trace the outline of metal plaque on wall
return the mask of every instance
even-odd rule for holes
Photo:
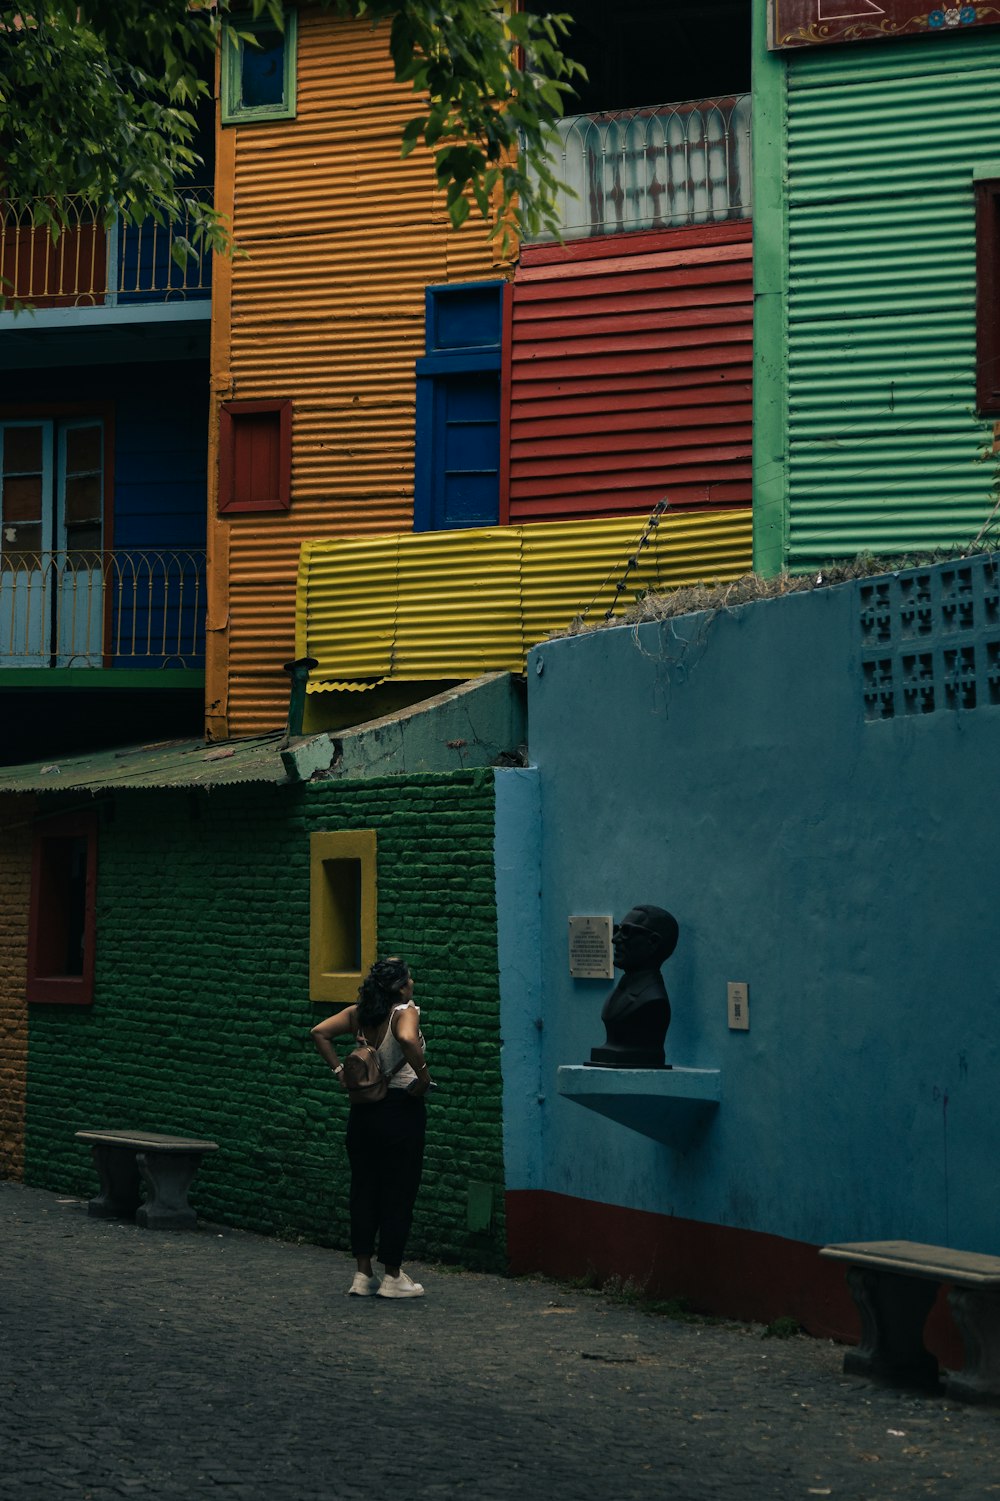
[[[612,952],[612,915],[600,915],[580,916],[569,916],[569,967],[571,977],[580,978],[611,979],[614,975]]]
[[[912,0],[768,0],[769,46],[772,50],[788,48],[884,39],[907,35],[956,35],[969,29],[1000,24],[1000,5],[986,4],[953,5],[914,10]]]

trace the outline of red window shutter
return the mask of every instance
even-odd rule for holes
[[[287,510],[291,502],[291,458],[292,404],[290,400],[225,402],[220,411],[219,482],[218,514]]]
[[[29,1002],[83,1005],[92,1004],[94,983],[97,844],[97,820],[93,814],[81,813],[39,822],[34,838],[29,921],[26,997]]]
[[[1000,415],[1000,179],[976,181],[977,302],[976,311],[977,345],[976,371],[977,381],[977,407],[982,415]]]

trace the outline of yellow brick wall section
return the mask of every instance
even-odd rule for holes
[[[19,1179],[23,1176],[26,1084],[28,1049],[28,1010],[25,997],[31,857],[31,833],[32,800],[22,797],[0,798],[0,890],[4,891],[0,910],[0,1176]]]

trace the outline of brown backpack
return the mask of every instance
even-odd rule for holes
[[[360,1028],[357,1033],[357,1046],[344,1060],[341,1082],[346,1091],[351,1104],[376,1103],[384,1099],[388,1091],[389,1081],[404,1065],[406,1058],[402,1059],[387,1073],[382,1067],[377,1048],[369,1043]]]

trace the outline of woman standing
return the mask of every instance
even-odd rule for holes
[[[386,1096],[377,1103],[351,1104],[346,1141],[351,1171],[350,1206],[352,1252],[358,1264],[350,1291],[351,1295],[408,1298],[422,1296],[425,1290],[402,1270],[401,1263],[422,1171],[426,1124],[424,1097],[431,1083],[424,1055],[418,1008],[412,1003],[414,984],[407,966],[399,957],[376,961],[359,989],[359,1001],[321,1022],[310,1032],[321,1055],[339,1077],[344,1072],[332,1040],[346,1035],[362,1039],[377,1049],[382,1070],[390,1082]],[[386,1271],[380,1283],[371,1265],[378,1234],[379,1258]]]

